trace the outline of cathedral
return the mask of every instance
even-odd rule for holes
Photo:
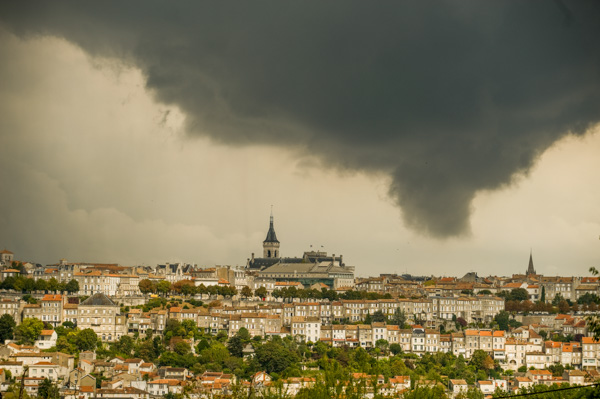
[[[271,214],[268,232],[263,244],[263,256],[259,258],[252,253],[251,258],[247,259],[246,270],[257,272],[258,277],[270,278],[279,281],[297,281],[308,287],[317,282],[322,283],[333,289],[343,286],[354,286],[354,266],[346,266],[341,255],[336,257],[335,254],[328,256],[327,252],[319,251],[305,251],[302,257],[281,257],[280,248],[280,243],[275,233],[273,215]]]

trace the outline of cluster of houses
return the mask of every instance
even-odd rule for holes
[[[0,347],[0,391],[7,391],[11,378],[23,375],[24,389],[32,396],[37,395],[40,383],[46,378],[59,384],[62,398],[75,399],[113,398],[118,399],[152,399],[162,397],[167,394],[184,394],[188,397],[198,399],[231,394],[237,391],[248,393],[269,390],[280,391],[292,397],[303,388],[315,386],[316,379],[307,377],[287,378],[274,383],[270,375],[263,371],[255,373],[249,380],[238,380],[235,375],[210,371],[195,376],[187,368],[159,367],[141,359],[116,357],[109,360],[97,360],[95,352],[80,352],[76,365],[74,356],[58,352],[42,352],[36,347],[11,343]],[[450,396],[454,397],[473,389],[479,390],[485,395],[492,394],[498,389],[505,392],[527,388],[535,384],[559,384],[564,383],[586,385],[596,383],[600,378],[600,373],[594,368],[584,370],[568,369],[560,376],[556,377],[548,370],[530,369],[511,379],[495,379],[478,381],[473,385],[468,385],[465,380],[450,380],[443,387]],[[373,376],[355,372],[351,377],[354,383],[361,386],[365,397],[373,397],[375,392],[396,397],[416,386],[434,386],[442,384],[435,381],[421,380],[411,381],[411,376],[397,376],[387,379],[382,376]],[[511,338],[496,341],[500,336],[496,334],[489,335],[482,331],[467,331],[463,336],[465,346],[470,346],[474,337],[479,337],[473,345],[494,346],[490,353],[496,352],[502,344],[506,349]],[[532,330],[521,329],[513,334],[530,337],[521,339],[538,349],[548,346],[551,342],[542,343]],[[582,346],[600,344],[585,339]],[[425,331],[424,339],[434,339]],[[100,384],[96,378],[101,378]]]
[[[597,384],[600,379],[600,373],[595,370],[566,370],[559,376],[554,376],[549,370],[527,370],[526,372],[509,380],[505,379],[493,379],[476,381],[474,385],[469,385],[464,379],[453,379],[449,380],[447,389],[450,397],[454,398],[459,396],[463,397],[470,390],[479,390],[486,397],[490,397],[497,391],[514,393],[521,390],[528,389],[535,385],[540,384],[549,386],[555,384],[560,385],[566,383],[572,385],[579,385],[583,386]]]
[[[195,307],[187,303],[165,309],[156,308],[144,313],[140,308],[124,307],[103,293],[96,293],[79,303],[79,297],[60,294],[40,294],[38,303],[30,304],[18,297],[0,299],[0,314],[10,314],[18,323],[28,318],[36,318],[55,327],[69,321],[82,329],[92,328],[103,341],[115,341],[125,334],[144,334],[149,330],[160,333],[164,330],[167,319],[192,320],[201,328],[216,334],[220,331],[225,331],[232,335],[243,326],[253,335],[288,334],[292,325],[306,322],[318,324],[307,337],[314,341],[318,340],[320,329],[333,324],[361,322],[378,312],[391,318],[400,310],[409,321],[419,321],[427,327],[435,328],[441,323],[452,323],[452,315],[458,315],[469,323],[489,323],[504,307],[504,300],[493,296],[457,297],[439,297],[412,299],[345,300],[336,301],[302,302],[262,301],[258,300],[220,301],[215,304]]]

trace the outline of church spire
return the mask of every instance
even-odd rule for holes
[[[264,239],[264,243],[270,242],[274,242],[279,243],[277,239],[276,234],[274,229],[273,216],[272,209],[271,207],[270,223],[268,232],[265,241]]]
[[[534,268],[532,257],[532,251],[530,251],[530,255],[528,267],[526,275],[535,275],[536,273],[535,269]]]
[[[269,229],[266,238],[263,242],[263,254],[265,258],[275,258],[279,257],[279,249],[280,243],[277,238],[274,228],[273,216],[272,211],[272,207],[271,210]]]

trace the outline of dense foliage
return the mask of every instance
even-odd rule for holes
[[[75,293],[79,291],[79,283],[73,279],[66,283],[64,282],[60,282],[54,277],[48,280],[41,279],[35,280],[32,278],[28,278],[21,276],[14,277],[10,276],[0,283],[0,289],[14,290],[22,292],[44,291],[55,292],[66,291],[70,293]]]
[[[164,280],[158,282],[147,279],[144,279],[139,282],[140,291],[144,294],[158,294],[165,295],[171,292],[188,296],[199,294],[221,295],[223,296],[230,297],[237,294],[237,288],[227,285],[220,286],[220,285],[207,287],[202,284],[195,286],[194,282],[190,280],[182,280],[172,284],[168,281]]]

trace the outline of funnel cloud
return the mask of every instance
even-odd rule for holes
[[[401,210],[406,225],[424,235],[445,238],[469,234],[472,202],[478,192],[499,189],[528,173],[540,155],[565,135],[582,135],[600,121],[600,3],[596,1],[553,2],[539,1],[455,1],[372,3],[356,1],[306,2],[165,2],[5,1],[0,6],[0,23],[7,30],[22,37],[57,36],[77,45],[92,57],[117,61],[141,69],[147,86],[157,101],[178,107],[185,115],[188,134],[207,136],[217,142],[233,146],[260,145],[280,146],[317,157],[325,166],[337,169],[389,175],[389,195]]]

